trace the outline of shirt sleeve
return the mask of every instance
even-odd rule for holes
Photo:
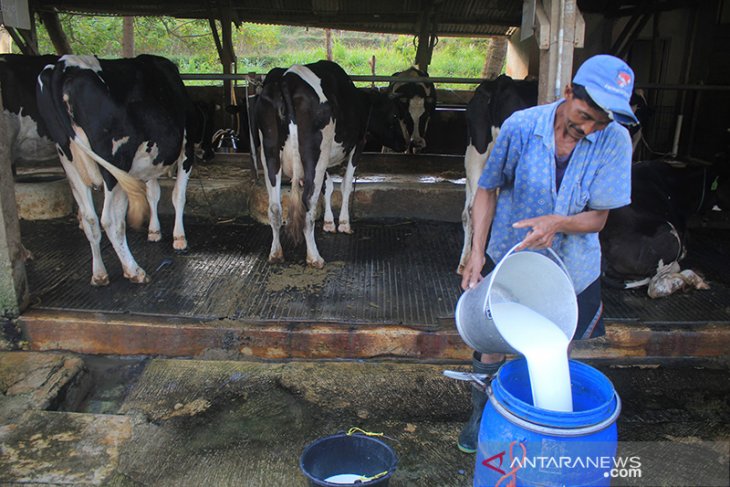
[[[487,160],[483,171],[478,183],[479,187],[490,190],[502,187],[514,180],[515,166],[520,157],[522,146],[522,139],[520,118],[521,118],[520,112],[516,112],[503,123],[492,149]]]
[[[603,161],[596,174],[590,186],[590,198],[588,202],[588,207],[593,210],[604,210],[617,208],[630,204],[631,200],[631,181],[632,147],[628,131],[616,123],[611,135],[606,142],[602,150],[603,154]]]

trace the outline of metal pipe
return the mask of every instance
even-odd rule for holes
[[[356,82],[389,82],[393,81],[410,82],[423,82],[442,83],[465,84],[478,84],[486,80],[482,78],[473,78],[423,77],[403,79],[398,77],[388,76],[356,75],[350,75],[351,79]],[[646,83],[635,85],[635,88],[649,89],[687,91],[730,91],[730,85],[707,85],[673,84]],[[202,74],[182,73],[181,78],[187,81],[220,80],[231,80],[248,81],[252,79],[262,79],[266,74],[230,74],[208,73]]]
[[[556,76],[554,90],[554,99],[559,99],[561,94],[562,82],[561,78],[562,76],[563,52],[564,32],[564,20],[565,0],[560,0],[558,20],[560,25],[558,33],[558,57],[556,65]]]
[[[682,129],[683,115],[679,114],[677,117],[673,142],[672,149],[671,153],[672,157],[676,157],[678,153],[678,149],[681,131]]]

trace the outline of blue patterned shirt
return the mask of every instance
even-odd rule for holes
[[[487,252],[494,262],[498,262],[513,246],[525,238],[529,228],[517,229],[511,225],[519,220],[551,214],[568,216],[589,210],[604,210],[621,207],[630,203],[631,185],[631,162],[632,148],[628,131],[616,122],[611,122],[602,130],[590,134],[579,141],[573,151],[559,191],[555,190],[555,145],[554,122],[556,110],[562,99],[554,103],[534,107],[516,112],[504,122],[478,183],[484,189],[500,189]],[[551,246],[564,261],[578,294],[600,276],[601,251],[597,233],[575,234],[557,233]]]

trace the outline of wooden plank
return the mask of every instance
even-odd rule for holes
[[[442,361],[468,361],[472,351],[464,344],[452,323],[444,323],[437,331],[427,331],[404,325],[391,326],[357,325],[342,323],[282,322],[246,322],[227,320],[209,322],[141,316],[111,315],[99,313],[65,312],[31,310],[20,317],[19,324],[32,351],[66,350],[80,353],[122,355],[155,355],[171,357],[223,356],[228,358],[295,359],[355,359],[388,358]],[[607,322],[607,335],[600,339],[575,343],[573,357],[581,359],[713,358],[730,359],[730,327],[711,323],[700,325],[649,325]]]

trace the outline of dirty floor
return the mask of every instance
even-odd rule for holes
[[[0,352],[0,418],[0,480],[5,485],[207,486],[303,486],[308,484],[299,469],[299,457],[305,445],[318,438],[354,427],[383,434],[400,459],[391,481],[390,486],[470,486],[475,457],[458,452],[453,442],[469,412],[468,385],[442,377],[443,366],[432,364],[350,361],[277,363],[94,357],[55,353]],[[620,443],[643,442],[651,446],[714,443],[720,450],[704,457],[708,468],[726,460],[730,436],[730,385],[726,363],[674,363],[631,365],[593,363],[612,380],[624,403],[618,423]],[[701,485],[702,477],[687,470],[688,465],[667,462],[652,479],[619,485]]]

